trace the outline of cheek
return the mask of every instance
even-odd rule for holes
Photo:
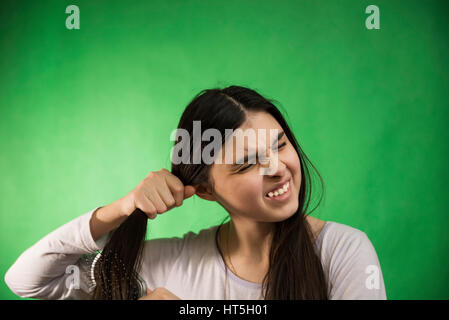
[[[294,185],[296,190],[295,191],[299,193],[302,178],[301,173],[301,165],[300,160],[298,155],[293,147],[290,147],[289,152],[286,154],[284,159],[285,163],[293,178]]]
[[[300,160],[298,156],[295,151],[295,154],[292,160],[292,166],[291,164],[292,172],[293,176],[294,174],[295,184],[296,187],[298,194],[299,192],[302,181],[301,169],[301,165]]]
[[[262,182],[257,179],[257,176],[253,179],[250,178],[252,177],[247,177],[241,181],[238,185],[236,189],[237,190],[239,191],[240,198],[246,199],[246,201],[253,199],[262,192]]]
[[[232,204],[234,207],[247,210],[249,208],[254,207],[254,205],[258,200],[263,192],[262,187],[262,182],[257,179],[257,176],[253,179],[247,176],[237,181],[233,186],[229,186],[227,197],[228,202]]]

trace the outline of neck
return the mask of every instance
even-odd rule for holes
[[[234,259],[238,259],[249,264],[254,263],[258,264],[269,261],[268,260],[274,224],[272,223],[263,222],[245,221],[233,219],[225,225],[223,237],[226,250],[226,253]]]

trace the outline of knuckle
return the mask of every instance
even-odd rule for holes
[[[176,184],[174,187],[174,190],[177,192],[183,192],[184,190],[184,185],[180,184]]]
[[[152,209],[148,210],[146,210],[146,214],[151,218],[156,216],[157,215],[157,211]]]
[[[155,177],[155,172],[153,171],[151,172],[147,175],[147,178],[151,178],[150,179]]]
[[[167,202],[168,207],[173,207],[176,203],[177,202],[173,199],[171,199],[168,201]]]
[[[133,192],[136,192],[141,189],[144,184],[144,181],[140,181],[137,185],[135,189],[134,188]]]
[[[146,213],[148,215],[150,215],[155,214],[155,210],[154,207],[148,204],[147,201],[141,201],[141,199],[137,199],[136,202],[136,206]]]

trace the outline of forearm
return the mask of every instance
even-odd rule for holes
[[[32,297],[40,299],[52,299],[79,298],[86,295],[88,291],[88,283],[84,281],[86,278],[85,274],[87,266],[83,265],[80,259],[83,254],[91,254],[103,248],[106,237],[97,241],[93,240],[91,235],[89,223],[94,212],[98,210],[97,208],[83,215],[78,217],[58,228],[41,239],[22,253],[8,270],[5,276],[5,281],[9,288],[20,297]],[[81,291],[67,286],[66,279],[71,276],[69,267],[79,270],[79,275],[82,276],[81,281]]]

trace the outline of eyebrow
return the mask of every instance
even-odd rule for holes
[[[236,168],[241,165],[245,163],[254,158],[256,158],[257,154],[258,153],[255,153],[250,155],[246,155],[243,157],[243,161],[240,165],[238,162],[238,160],[236,164],[233,164],[229,167],[232,169]],[[283,131],[279,133],[278,136],[273,142],[272,146],[273,146],[284,136],[285,132]]]

